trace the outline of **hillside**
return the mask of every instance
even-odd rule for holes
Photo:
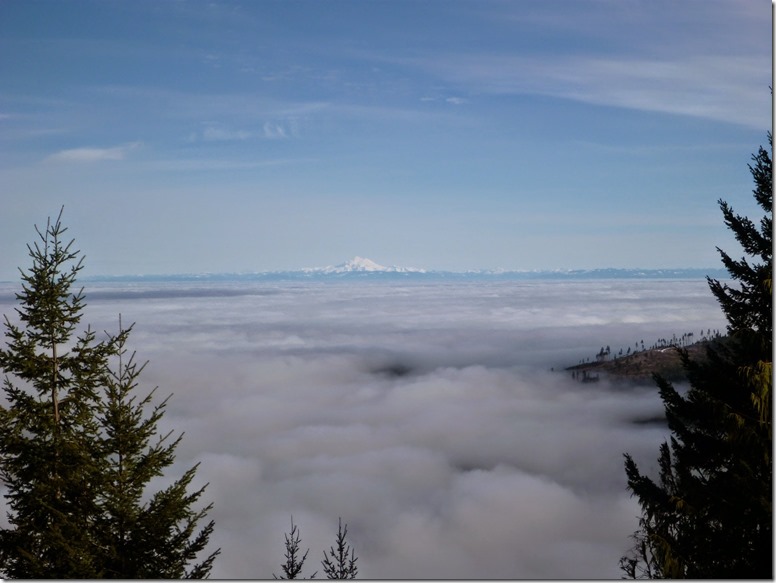
[[[680,381],[686,379],[678,349],[673,346],[652,348],[627,355],[594,362],[587,362],[565,368],[574,378],[582,382],[592,382],[604,377],[616,380],[640,382],[641,381],[651,381],[652,375],[656,373],[671,381]],[[691,358],[697,360],[706,359],[706,349],[710,343],[724,341],[717,339],[700,341],[685,347]]]

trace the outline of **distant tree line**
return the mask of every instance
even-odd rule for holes
[[[664,348],[686,348],[696,343],[717,340],[723,337],[722,333],[717,329],[709,329],[705,330],[701,329],[697,339],[692,331],[684,333],[680,336],[673,334],[670,339],[662,338],[658,339],[650,345],[646,346],[643,339],[634,343],[633,348],[629,346],[625,349],[621,348],[614,354],[609,345],[601,347],[599,351],[594,357],[595,362],[606,362],[610,357],[614,360],[642,352]],[[590,357],[579,360],[578,364],[583,364],[592,362]]]

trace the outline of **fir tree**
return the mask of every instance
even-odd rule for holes
[[[213,527],[212,522],[195,534],[196,524],[211,507],[198,512],[191,508],[203,491],[185,492],[195,473],[193,468],[170,487],[151,496],[149,503],[141,503],[141,495],[150,480],[173,462],[177,440],[166,444],[167,435],[149,447],[165,402],[144,416],[152,395],[136,402],[133,392],[140,369],[124,358],[129,329],[99,342],[91,328],[75,336],[85,303],[82,291],[72,292],[82,261],[71,242],[63,244],[61,215],[42,232],[36,228],[39,240],[28,248],[33,264],[28,272],[22,271],[17,325],[5,316],[7,345],[0,349],[0,368],[5,373],[3,387],[7,402],[0,410],[0,476],[5,484],[9,527],[0,529],[0,576],[14,578],[175,577],[207,575],[217,551],[186,572],[186,567],[206,545]]]
[[[720,249],[722,261],[739,287],[732,287],[709,278],[710,287],[728,319],[728,338],[715,340],[708,349],[705,363],[690,361],[685,350],[680,350],[691,387],[684,396],[663,378],[656,377],[671,433],[670,441],[660,446],[658,482],[642,474],[628,454],[625,463],[629,489],[638,497],[642,512],[632,552],[621,560],[621,566],[628,577],[671,578],[772,578],[772,420],[770,402],[772,376],[772,168],[769,153],[761,148],[749,168],[755,181],[754,197],[765,213],[758,227],[747,218],[736,215],[724,201],[719,201],[726,224],[734,233],[746,254],[755,259],[733,260]]]
[[[299,578],[306,559],[309,552],[309,547],[300,558],[300,547],[301,539],[298,528],[293,521],[293,517],[291,517],[291,528],[290,533],[285,534],[285,563],[281,565],[283,574],[279,577],[273,573],[274,579],[286,579],[291,580]],[[317,573],[316,571],[310,578],[314,578]]]
[[[106,395],[99,420],[103,429],[103,458],[106,464],[100,536],[105,545],[105,577],[132,578],[202,578],[208,574],[219,551],[210,554],[206,560],[187,570],[187,565],[203,551],[214,528],[213,520],[195,534],[196,525],[212,509],[212,504],[197,512],[191,508],[204,491],[204,487],[188,495],[187,489],[195,474],[196,466],[187,471],[184,476],[167,488],[153,495],[147,504],[142,502],[145,485],[174,462],[174,452],[182,437],[169,442],[171,434],[157,436],[157,423],[161,418],[169,398],[151,407],[154,390],[138,401],[134,394],[139,376],[145,365],[137,366],[134,353],[127,358],[126,340],[131,329],[123,330],[120,323],[120,333],[112,339],[116,347],[117,368],[110,370],[106,381]]]
[[[336,552],[334,547],[330,547],[330,555],[325,551],[322,563],[325,573],[328,579],[355,579],[359,570],[356,565],[358,559],[355,555],[355,550],[346,542],[347,530],[347,523],[343,528],[341,519],[340,517],[336,542]]]

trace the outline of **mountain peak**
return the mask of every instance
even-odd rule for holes
[[[392,266],[388,267],[380,264],[370,259],[360,256],[356,256],[344,263],[332,266],[304,270],[307,272],[329,274],[364,273],[421,273],[426,271],[421,269]]]
[[[355,256],[354,258],[339,266],[345,271],[387,271],[390,269],[369,259],[358,256]]]

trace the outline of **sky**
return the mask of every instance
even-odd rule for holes
[[[715,245],[729,248],[733,240],[722,223],[716,200],[723,198],[745,214],[754,209],[747,165],[771,126],[772,5],[765,0],[575,0],[168,1],[0,0],[0,280],[15,279],[35,230],[64,205],[63,220],[86,257],[86,274],[143,274],[283,270],[339,264],[357,255],[388,265],[448,270],[719,266]]]
[[[634,386],[575,382],[564,369],[610,345],[613,352],[692,331],[697,339],[702,329],[724,329],[724,315],[703,279],[691,280],[638,281],[422,282],[263,282],[89,283],[82,329],[117,331],[119,313],[125,325],[136,322],[127,346],[139,363],[149,361],[138,380],[138,399],[157,386],[154,404],[171,394],[158,434],[184,434],[173,466],[150,486],[156,492],[199,462],[194,488],[209,483],[201,502],[215,504],[209,516],[216,522],[211,549],[222,548],[212,574],[215,579],[269,579],[280,571],[291,515],[301,532],[302,550],[311,549],[303,576],[320,575],[322,552],[334,545],[339,516],[348,526],[348,539],[358,557],[360,579],[619,579],[618,561],[633,543],[628,537],[638,528],[639,504],[627,491],[622,453],[630,452],[644,473],[656,475],[659,443],[669,434],[665,426],[647,422],[661,415],[662,406],[655,383]],[[0,284],[0,312],[17,321],[14,283]],[[8,519],[0,507],[0,525]]]

